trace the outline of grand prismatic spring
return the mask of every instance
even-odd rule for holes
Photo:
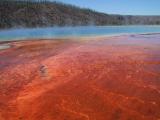
[[[38,39],[34,40],[10,41],[1,42],[0,59],[0,120],[160,120],[160,34],[131,34],[133,35],[128,35],[93,37],[66,39],[44,39],[46,40]]]
[[[0,120],[160,120],[160,0],[0,0]]]

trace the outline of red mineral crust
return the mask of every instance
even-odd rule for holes
[[[32,40],[7,42],[11,47],[8,49],[4,49],[0,51],[0,120],[160,120],[160,34],[151,34],[149,35],[127,35],[110,37],[92,38],[87,38],[84,40],[75,39],[61,40]]]

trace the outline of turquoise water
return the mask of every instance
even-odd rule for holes
[[[51,38],[68,37],[73,37],[90,36],[108,35],[129,34],[140,33],[160,33],[160,26],[86,26],[84,27],[55,27],[41,28],[37,28],[27,29],[21,28],[6,30],[0,30],[0,41],[12,40],[16,40],[36,38]]]

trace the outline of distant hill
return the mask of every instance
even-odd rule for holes
[[[0,0],[0,29],[16,27],[37,27],[58,26],[78,26],[78,25],[82,26],[87,25],[140,25],[138,24],[147,25],[151,25],[160,24],[160,16],[129,16],[117,15],[113,15],[97,12],[93,10],[80,8],[75,6],[70,5],[57,2],[52,2],[41,0],[37,1],[25,0]]]

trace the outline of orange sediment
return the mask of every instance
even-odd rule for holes
[[[0,52],[0,120],[159,120],[160,118],[160,39],[160,34],[154,35],[131,35],[100,38],[96,40],[89,39],[85,41],[73,40],[45,40],[23,41],[18,41],[10,42],[11,48],[2,50]]]

